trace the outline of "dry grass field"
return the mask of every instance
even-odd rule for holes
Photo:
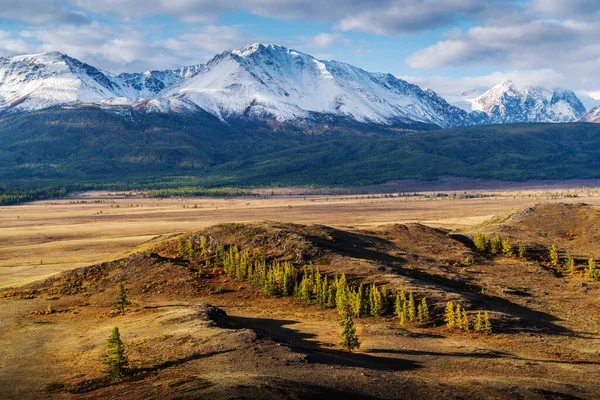
[[[423,192],[416,195],[295,195],[262,193],[262,197],[226,199],[151,199],[136,195],[85,192],[64,200],[0,208],[0,289],[0,339],[0,386],[3,398],[35,399],[40,398],[359,398],[591,399],[599,397],[600,283],[585,276],[586,258],[600,259],[600,191],[595,188],[519,188],[470,192]],[[220,267],[203,267],[186,259],[178,249],[179,243],[199,243],[201,237],[208,238],[212,255],[219,244],[259,250],[270,260],[289,260],[298,265],[314,264],[320,272],[331,277],[344,272],[353,283],[376,284],[394,290],[405,289],[428,299],[433,321],[425,324],[410,322],[401,328],[393,316],[355,318],[362,347],[353,355],[341,350],[337,310],[305,304],[286,296],[269,296],[248,282],[228,277]],[[120,327],[133,374],[116,381],[103,381],[100,360],[111,327]],[[472,319],[479,310],[489,311],[495,332],[493,336],[448,329],[442,319],[447,300],[464,305]],[[466,239],[478,231],[492,237],[497,233],[531,250],[528,259],[478,253]],[[569,249],[577,261],[575,274],[542,260],[550,244],[556,244],[562,258]],[[131,301],[124,316],[113,313],[119,282],[125,282]],[[46,316],[42,312],[50,302],[56,312]],[[204,304],[211,304],[228,313],[224,315]]]
[[[433,197],[437,192],[422,192],[419,196],[403,197],[387,197],[390,195],[297,195],[291,196],[281,189],[276,196],[270,196],[271,191],[261,191],[260,197],[227,199],[197,198],[179,198],[157,199],[103,192],[91,192],[81,193],[62,200],[37,202],[0,208],[0,288],[25,283],[76,267],[114,258],[147,241],[160,235],[197,230],[216,224],[230,222],[247,222],[267,220],[308,224],[320,224],[343,228],[369,228],[392,223],[418,222],[429,226],[453,229],[464,229],[478,224],[492,217],[543,202],[583,202],[600,205],[600,191],[587,188],[562,188],[552,185],[547,188],[523,187],[513,190],[445,191],[448,195],[465,193],[495,196],[469,199]]]

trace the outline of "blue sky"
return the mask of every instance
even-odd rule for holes
[[[278,43],[323,58],[344,61],[371,71],[389,72],[418,84],[432,88],[445,96],[472,88],[486,88],[508,79],[524,84],[571,88],[577,91],[600,92],[600,74],[596,73],[600,59],[600,0],[286,0],[230,0],[221,4],[211,0],[20,0],[0,0],[0,55],[4,56],[57,50],[109,71],[115,72],[170,68],[205,62],[218,52],[254,42]]]

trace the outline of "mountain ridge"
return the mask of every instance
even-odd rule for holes
[[[169,70],[114,74],[106,72],[62,53],[56,52],[0,58],[0,115],[29,112],[55,106],[68,106],[76,104],[90,104],[123,113],[125,108],[152,113],[173,113],[205,111],[228,123],[243,121],[247,123],[258,122],[273,127],[283,124],[310,126],[332,118],[377,125],[398,126],[419,129],[423,126],[446,128],[463,126],[529,122],[573,122],[579,120],[597,122],[594,118],[584,117],[585,109],[575,93],[563,89],[550,91],[540,88],[517,88],[508,80],[469,101],[472,105],[472,113],[456,107],[430,89],[424,89],[388,73],[370,72],[343,62],[319,60],[310,55],[278,45],[254,43],[238,49],[224,51],[205,63]],[[470,90],[460,94],[465,98],[477,92]]]

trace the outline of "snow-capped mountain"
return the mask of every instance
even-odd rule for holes
[[[173,70],[157,71],[148,71],[141,73],[122,73],[111,78],[120,86],[122,95],[131,99],[148,98],[154,98],[162,91],[183,79],[188,78],[196,74],[202,67],[198,65]]]
[[[485,93],[486,89],[473,88],[473,89],[464,90],[454,94],[448,95],[444,98],[452,105],[456,107],[460,108],[468,112],[473,111],[473,103],[475,99]]]
[[[392,74],[370,73],[346,63],[318,60],[309,55],[277,45],[253,44],[237,50],[223,52],[210,61],[192,77],[181,81],[160,94],[159,98],[175,98],[192,103],[224,120],[239,118],[252,118],[288,121],[309,119],[316,114],[345,117],[361,122],[382,124],[403,123],[427,123],[445,127],[467,125],[471,123],[467,113],[452,106],[431,91],[424,91],[417,86],[396,78]]]
[[[118,96],[118,86],[103,73],[95,68],[58,52],[43,53],[45,54],[19,56],[8,58],[0,58],[0,112],[8,109],[14,112],[29,112],[61,104],[78,103],[92,103]]]
[[[473,111],[480,111],[488,115],[490,124],[540,122],[562,123],[578,121],[586,112],[585,107],[572,91],[559,89],[549,90],[537,87],[530,87],[518,88],[512,81],[504,81],[472,101]]]
[[[600,106],[597,106],[591,110],[585,115],[583,116],[581,120],[585,122],[589,122],[600,123]]]
[[[196,66],[173,70],[155,71],[133,74],[122,74],[114,76],[59,52],[0,58],[0,112],[29,112],[58,105],[75,104],[130,105],[142,98],[153,97],[172,84],[180,80],[193,75],[200,67]]]
[[[507,81],[485,92],[476,89],[464,91],[450,98],[450,103],[431,90],[418,87],[390,74],[369,72],[342,62],[319,60],[309,55],[277,45],[252,44],[236,50],[224,51],[205,64],[171,70],[113,75],[58,52],[0,58],[0,114],[29,112],[59,105],[90,104],[121,112],[127,107],[147,112],[172,113],[206,111],[226,122],[243,120],[250,121],[301,123],[309,122],[320,123],[330,117],[381,125],[433,125],[448,127],[495,123],[540,122],[570,122],[579,120],[587,111],[574,93],[566,90],[551,91],[539,88],[518,88],[511,82]],[[598,121],[591,113],[587,120]]]

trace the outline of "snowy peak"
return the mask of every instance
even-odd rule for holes
[[[194,104],[224,120],[246,118],[287,122],[300,119],[310,119],[316,115],[331,115],[368,123],[388,124],[399,123],[409,124],[416,123],[433,124],[444,127],[470,124],[468,114],[451,106],[434,93],[427,93],[419,88],[389,74],[371,73],[341,62],[319,60],[309,55],[277,45],[252,44],[236,50],[226,51],[211,60],[191,78],[184,80],[161,93],[161,97],[175,97]]]
[[[26,112],[49,107],[60,104],[66,104],[76,102],[95,102],[114,96],[118,87],[98,69],[58,52],[50,52],[48,53],[19,56],[7,58],[0,58],[0,111],[7,109],[17,112]]]
[[[473,111],[480,111],[488,115],[491,123],[515,123],[538,122],[573,122],[578,120],[585,114],[586,108],[572,91],[560,89],[550,90],[537,87],[529,87],[519,88],[511,81],[507,80],[495,86],[482,95],[472,101]]]
[[[583,116],[581,120],[585,122],[587,122],[600,123],[600,106],[596,106],[598,107],[593,108],[590,112]]]

